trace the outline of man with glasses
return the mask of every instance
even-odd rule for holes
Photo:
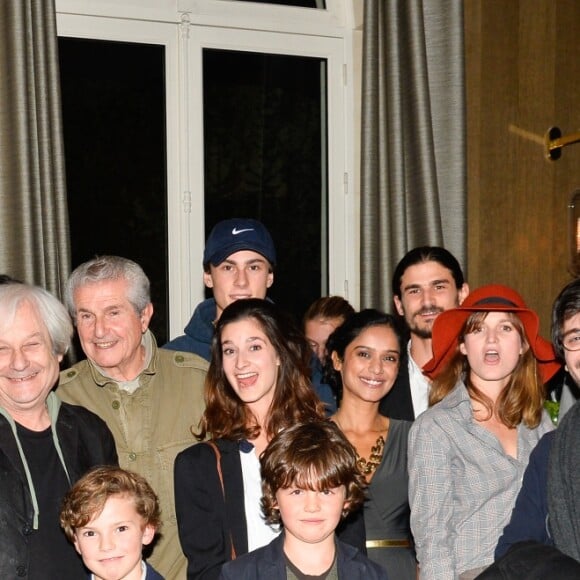
[[[552,313],[552,340],[556,352],[565,365],[563,374],[558,373],[555,378],[560,377],[560,381],[556,383],[554,379],[549,383],[551,399],[559,402],[558,421],[561,421],[566,413],[580,397],[580,277],[567,285],[555,300]]]

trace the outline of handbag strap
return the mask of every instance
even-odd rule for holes
[[[216,465],[224,499],[224,504],[226,499],[225,494],[225,489],[222,470],[221,465],[221,454],[217,445],[214,440],[209,440],[205,442],[213,449],[216,456]],[[230,555],[232,560],[236,560],[236,553],[231,532],[230,530],[230,537],[231,551]]]

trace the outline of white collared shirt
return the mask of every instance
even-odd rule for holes
[[[411,395],[415,418],[416,418],[428,408],[428,401],[430,385],[429,379],[423,374],[421,369],[413,359],[411,353],[411,341],[409,341],[407,347],[408,359],[409,381]]]

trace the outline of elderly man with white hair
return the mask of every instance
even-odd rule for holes
[[[7,280],[0,287],[0,577],[37,579],[56,578],[83,578],[86,574],[82,562],[60,529],[58,516],[61,500],[67,490],[87,471],[97,465],[118,463],[113,438],[105,423],[86,409],[61,402],[52,390],[59,378],[59,364],[69,347],[73,328],[66,310],[55,297],[41,288]]]

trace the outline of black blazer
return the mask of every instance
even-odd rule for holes
[[[183,551],[188,560],[187,580],[217,580],[223,564],[231,559],[231,545],[233,541],[237,557],[248,552],[247,526],[245,516],[243,480],[238,441],[216,440],[221,456],[221,465],[225,491],[225,502],[218,474],[214,450],[207,444],[199,443],[179,453],[175,461],[174,471],[175,503],[179,536]],[[366,537],[362,509],[344,522],[337,532],[340,538],[366,553],[365,544]]]
[[[283,543],[284,535],[282,534],[265,547],[258,549],[224,565],[219,580],[286,580],[286,566],[283,551]],[[388,580],[387,572],[381,567],[364,556],[355,548],[337,539],[337,568],[339,580]]]
[[[380,401],[379,410],[382,415],[395,419],[414,421],[415,417],[410,389],[409,376],[409,363],[406,354],[406,347],[404,348],[405,354],[401,361],[398,375],[390,392]]]

